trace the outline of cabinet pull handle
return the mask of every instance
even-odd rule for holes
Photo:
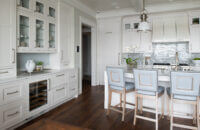
[[[60,77],[65,75],[63,74],[59,75],[55,76],[57,77]]]
[[[12,49],[13,53],[13,60],[12,62],[14,65],[15,61],[15,49]]]
[[[14,91],[16,92],[7,93],[7,95],[10,95],[15,94],[20,92],[18,91]]]
[[[70,90],[74,91],[76,89],[74,88]]]
[[[64,87],[60,89],[55,90],[57,91],[60,91],[66,89]]]
[[[71,77],[71,78],[75,78],[77,76],[74,75],[72,76]]]
[[[3,71],[5,72],[0,72],[0,74],[10,73],[7,71]]]
[[[15,112],[15,113],[7,115],[9,117],[16,115],[20,112],[18,111]]]

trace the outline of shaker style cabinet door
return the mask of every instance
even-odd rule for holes
[[[172,42],[176,41],[176,31],[175,20],[173,16],[172,18],[168,18],[164,19],[164,41],[167,42]]]
[[[153,21],[153,35],[152,39],[153,37],[152,42],[163,42],[164,38],[164,22],[162,18],[154,18]]]
[[[2,72],[3,73],[9,73],[9,71],[2,71],[2,69],[7,68],[15,68],[16,60],[16,39],[16,18],[16,5],[15,0],[0,0],[1,4],[0,5],[0,14],[1,18],[0,23],[0,76]]]
[[[200,25],[191,25],[190,28],[190,44],[189,42],[190,52],[193,53],[199,53],[200,51]]]
[[[62,67],[67,66],[71,64],[73,64],[74,52],[74,8],[69,6],[64,3],[59,3],[60,8],[59,13],[59,33],[60,51],[61,65]]]
[[[190,40],[189,27],[189,23],[188,16],[186,15],[184,16],[179,16],[174,19],[176,19],[176,23],[177,37],[177,41],[189,41]]]

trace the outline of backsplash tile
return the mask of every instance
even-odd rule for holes
[[[151,64],[156,63],[166,63],[175,64],[176,52],[178,52],[179,59],[179,63],[186,63],[192,65],[192,64],[191,60],[196,57],[200,57],[200,54],[193,54],[189,53],[189,43],[183,42],[185,43],[153,43],[153,53],[146,54],[148,53],[130,53],[122,54],[122,64],[126,64],[125,60],[123,59],[129,57],[134,59],[137,58],[139,59],[138,62],[139,65],[142,65],[144,60],[144,57],[148,55],[149,56],[151,57]]]

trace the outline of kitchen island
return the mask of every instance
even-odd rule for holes
[[[158,85],[161,86],[166,87],[164,88],[170,87],[170,70],[163,70],[157,69],[158,71]],[[193,112],[193,107],[189,105],[177,104],[175,104],[174,107],[175,112],[177,116],[182,117],[187,115],[187,116],[192,114]],[[107,74],[105,70],[104,75],[105,87],[104,104],[104,108],[107,109],[108,105],[108,83]],[[132,70],[125,68],[125,80],[129,82],[134,82],[134,79],[133,70]],[[150,108],[154,108],[155,104],[155,102],[151,100],[144,99],[143,102],[143,106],[146,107]],[[114,105],[118,104],[120,101],[120,95],[116,93],[113,93],[112,96],[112,103],[110,104]],[[132,93],[128,93],[126,97],[127,102],[133,103],[134,105],[135,101],[135,94],[133,91]],[[168,99],[166,91],[165,92],[164,97],[165,95],[164,106],[165,115],[167,115],[167,103]],[[190,72],[200,72],[197,70],[199,69],[194,67],[192,68],[191,68]],[[149,67],[145,66],[147,67],[139,67],[140,69],[143,68],[152,70],[156,68]],[[159,100],[159,110],[161,110],[161,97]],[[134,109],[133,108],[133,106],[127,105],[125,106],[128,108]],[[142,109],[145,110],[147,109]]]

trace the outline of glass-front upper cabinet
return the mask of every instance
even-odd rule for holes
[[[44,20],[42,20],[36,19],[36,32],[35,47],[38,48],[44,48],[44,41],[45,43],[44,39],[45,41],[44,36],[45,36],[44,31],[45,25]]]
[[[31,8],[31,0],[17,0],[18,9],[19,8],[23,10],[30,10]]]
[[[34,11],[36,14],[43,15],[45,14],[45,6],[46,6],[44,2],[44,1],[39,0],[35,0],[34,6],[35,5],[34,7]]]
[[[48,27],[49,25],[49,48],[56,48],[55,43],[55,35],[56,37],[55,29],[55,24],[51,23],[49,23]]]
[[[48,16],[54,18],[56,17],[55,14],[56,13],[55,8],[51,7],[49,7],[49,12]]]
[[[18,46],[21,47],[29,47],[30,41],[30,17],[26,14],[22,12],[21,11],[18,15]]]

